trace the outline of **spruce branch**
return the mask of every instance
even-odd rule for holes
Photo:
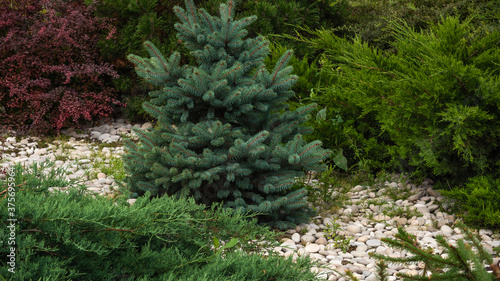
[[[439,235],[436,238],[437,243],[444,248],[444,253],[448,255],[445,259],[429,250],[423,250],[414,236],[408,233],[402,228],[398,228],[398,232],[395,236],[395,239],[383,238],[382,241],[397,249],[406,250],[414,255],[407,258],[393,258],[374,253],[370,253],[371,256],[387,262],[406,264],[422,261],[426,265],[422,274],[413,276],[408,274],[400,273],[397,274],[405,280],[476,280],[480,281],[487,280],[493,280],[493,275],[489,274],[484,267],[484,263],[490,264],[492,259],[491,257],[480,244],[480,237],[472,234],[463,223],[457,222],[457,226],[465,233],[466,239],[472,241],[472,244],[468,244],[463,239],[457,240],[457,246],[454,246],[447,242],[443,236]],[[383,278],[384,274],[380,271],[379,278]],[[478,253],[473,250],[473,246],[475,249]]]
[[[379,260],[376,264],[377,276],[378,274],[377,279],[379,281],[388,281],[388,272],[387,270],[388,266],[383,260]]]

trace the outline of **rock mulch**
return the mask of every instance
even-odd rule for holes
[[[437,253],[442,253],[435,239],[437,235],[444,235],[453,246],[463,236],[458,228],[454,228],[455,216],[445,213],[446,205],[438,192],[433,189],[431,180],[425,180],[421,185],[405,184],[396,181],[386,182],[381,186],[373,187],[357,185],[348,192],[349,201],[347,205],[333,213],[315,217],[310,223],[301,225],[287,231],[288,238],[283,239],[281,246],[273,249],[281,255],[294,258],[304,255],[308,255],[322,264],[320,268],[313,268],[321,279],[341,281],[346,280],[340,273],[350,270],[361,280],[376,281],[375,270],[376,261],[369,256],[370,251],[394,257],[408,256],[408,252],[391,249],[380,240],[385,237],[392,238],[397,231],[397,227],[402,227],[408,232],[416,236],[421,245],[432,248]],[[84,132],[77,132],[71,128],[60,132],[71,138],[64,144],[56,140],[45,148],[38,148],[38,138],[27,137],[18,141],[13,137],[8,137],[0,146],[3,161],[0,165],[4,167],[17,163],[28,165],[48,159],[55,161],[55,166],[67,169],[67,179],[83,179],[88,191],[96,195],[114,197],[117,187],[114,177],[95,170],[95,178],[89,178],[87,171],[94,165],[96,154],[105,164],[112,157],[120,157],[124,152],[124,146],[110,147],[99,147],[98,143],[113,143],[121,140],[124,135],[130,136],[132,127],[151,128],[150,123],[132,125],[121,118],[112,123],[89,128]],[[479,233],[487,250],[493,253],[493,247],[500,247],[500,235],[487,229],[480,229]],[[423,264],[410,265],[407,269],[395,264],[389,264],[390,281],[398,280],[395,273],[402,272],[414,275],[422,272]],[[386,193],[391,190],[408,190],[408,197],[396,200],[391,199]],[[313,180],[307,183],[315,186],[317,181]],[[129,203],[133,203],[136,199],[129,199]],[[60,161],[64,155],[68,157]],[[344,237],[340,240],[334,237]],[[53,190],[60,189],[54,186]]]
[[[392,249],[382,242],[382,238],[394,238],[398,227],[402,227],[409,233],[415,235],[422,246],[432,248],[434,253],[443,254],[443,249],[438,246],[435,237],[442,234],[451,245],[456,245],[457,241],[464,238],[459,228],[452,227],[456,217],[441,210],[443,197],[430,186],[432,182],[427,180],[419,186],[394,182],[385,182],[383,188],[377,188],[358,185],[349,191],[350,204],[338,210],[336,214],[326,215],[314,218],[311,223],[300,225],[293,229],[287,231],[291,238],[284,239],[282,245],[274,250],[285,256],[297,257],[301,255],[309,255],[312,259],[319,260],[324,267],[315,269],[324,279],[342,281],[346,279],[335,271],[342,273],[349,269],[361,280],[377,280],[375,273],[376,260],[372,259],[368,253],[373,252],[392,257],[406,257],[410,256],[409,252]],[[388,270],[390,276],[388,280],[398,280],[396,273],[401,272],[413,275],[421,274],[424,268],[424,263],[406,267],[396,264],[390,264]],[[483,241],[483,246],[492,254],[493,248],[500,246],[500,235],[488,229],[480,229],[479,233]],[[387,189],[393,189],[404,190],[405,187],[412,195],[405,199],[400,199],[395,201],[386,195]],[[335,241],[331,230],[333,225],[337,225],[338,230],[335,234],[351,240],[348,249],[340,249],[339,241]],[[400,215],[387,216],[395,210],[403,210]],[[417,214],[409,218],[404,217],[408,214]]]

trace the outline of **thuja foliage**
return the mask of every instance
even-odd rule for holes
[[[457,18],[449,17],[434,25],[428,31],[418,32],[399,22],[393,22],[396,53],[389,53],[370,47],[358,38],[352,42],[336,37],[329,31],[317,31],[318,38],[310,41],[315,48],[325,49],[325,66],[322,70],[331,74],[331,83],[320,98],[320,105],[335,103],[342,111],[340,115],[346,119],[365,121],[372,127],[356,127],[360,135],[358,147],[383,147],[380,159],[389,157],[393,167],[423,175],[427,174],[446,179],[452,184],[463,184],[466,178],[479,174],[499,173],[500,153],[498,146],[500,135],[499,84],[500,74],[498,66],[500,58],[500,32],[472,28],[467,21],[460,22]]]
[[[276,234],[265,227],[257,225],[255,219],[250,221],[247,215],[217,206],[207,209],[190,199],[177,199],[166,197],[150,199],[146,197],[140,198],[131,206],[123,197],[115,202],[99,196],[95,198],[86,192],[84,187],[74,182],[54,181],[52,176],[65,173],[60,169],[50,173],[53,163],[39,165],[35,164],[25,170],[19,163],[7,174],[15,180],[1,180],[0,215],[2,221],[0,239],[6,243],[1,247],[0,276],[13,280],[208,280],[314,280],[310,260],[301,258],[294,262],[271,253],[267,258],[258,254],[262,247],[276,247]],[[68,192],[49,192],[48,187],[68,187]],[[12,230],[15,234],[15,244],[7,244]],[[16,219],[15,228],[7,228],[12,218]],[[14,265],[8,263],[12,252],[15,257]],[[4,195],[15,193],[14,197]],[[7,270],[14,267],[14,273]],[[221,241],[227,242],[223,247]]]
[[[379,264],[379,274],[381,280],[387,280],[387,274],[385,270],[387,263],[393,263],[407,265],[423,262],[426,266],[420,275],[411,275],[404,273],[396,274],[404,280],[435,280],[466,281],[475,280],[479,281],[496,280],[500,280],[500,269],[493,261],[491,254],[481,245],[481,240],[478,234],[473,234],[462,222],[457,222],[456,226],[461,230],[466,239],[459,239],[455,245],[450,244],[444,237],[440,235],[436,236],[436,241],[443,250],[442,254],[434,253],[432,249],[427,249],[421,246],[414,235],[409,234],[401,228],[398,228],[398,232],[395,236],[395,239],[389,238],[382,238],[382,241],[386,243],[391,247],[400,250],[404,250],[412,254],[409,258],[394,258],[375,253],[370,253],[371,257],[382,260]],[[493,273],[487,272],[486,266],[491,266]]]
[[[13,1],[0,0],[0,105],[3,110],[0,114],[0,125],[21,131],[36,133],[45,133],[53,129],[59,130],[64,126],[74,126],[83,121],[98,117],[104,117],[112,112],[111,104],[115,102],[114,91],[110,86],[109,80],[118,76],[110,64],[103,63],[97,50],[97,44],[103,31],[113,29],[107,19],[94,17],[92,13],[93,8],[77,1],[45,0],[40,1],[26,0]]]
[[[266,214],[260,217],[262,222],[282,228],[290,227],[309,219],[310,211],[304,198],[306,190],[291,190],[296,178],[302,176],[306,170],[321,171],[326,167],[321,162],[330,152],[321,148],[321,141],[306,143],[301,136],[311,130],[301,125],[316,105],[307,105],[292,112],[288,110],[285,102],[295,94],[290,89],[298,79],[287,65],[292,56],[292,51],[285,52],[270,73],[263,62],[269,51],[268,42],[262,36],[245,40],[245,27],[255,21],[257,17],[249,17],[239,20],[234,19],[234,2],[230,1],[220,6],[220,17],[211,16],[203,9],[195,8],[192,1],[186,1],[186,10],[176,6],[175,11],[182,22],[175,25],[178,35],[197,62],[197,66],[179,65],[180,54],[174,52],[167,60],[150,41],[144,43],[151,56],[149,59],[130,54],[129,59],[136,64],[136,72],[150,83],[161,86],[161,90],[150,93],[152,101],[144,103],[144,109],[158,120],[158,127],[151,130],[134,130],[139,138],[138,144],[128,139],[125,143],[128,152],[124,157],[125,168],[129,175],[127,184],[136,197],[150,191],[154,196],[173,195],[180,197],[193,196],[197,202],[208,204],[215,202],[224,202],[225,207]]]

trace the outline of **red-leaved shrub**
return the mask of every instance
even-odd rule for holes
[[[54,129],[59,130],[66,126],[79,126],[83,120],[108,116],[112,111],[111,103],[119,104],[115,98],[115,92],[111,86],[110,79],[119,77],[110,63],[103,63],[99,55],[97,44],[104,31],[108,32],[110,37],[114,31],[111,20],[92,16],[93,5],[87,6],[82,1],[68,0],[0,0],[0,127],[27,133],[46,133]]]

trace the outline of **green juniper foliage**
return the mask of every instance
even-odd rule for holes
[[[476,176],[469,179],[462,188],[456,187],[450,190],[442,190],[443,195],[454,199],[452,206],[456,214],[460,214],[462,216],[465,223],[472,225],[494,229],[500,229],[500,211],[499,207],[500,197],[500,178],[496,178],[492,176]]]
[[[275,65],[273,71],[269,72],[263,62],[269,51],[269,42],[262,37],[244,39],[246,32],[245,27],[256,20],[255,16],[234,20],[234,1],[220,5],[220,17],[211,16],[203,9],[196,9],[192,1],[186,1],[186,10],[176,6],[175,12],[182,22],[175,25],[179,38],[191,52],[199,66],[178,65],[180,56],[176,51],[166,60],[151,42],[143,43],[152,58],[145,58],[130,54],[129,59],[135,64],[138,75],[162,89],[150,93],[151,102],[145,102],[143,108],[158,121],[158,126],[150,130],[133,129],[139,138],[138,144],[130,140],[125,141],[127,153],[124,157],[124,166],[128,173],[127,183],[134,196],[140,196],[150,191],[153,196],[174,195],[178,197],[192,196],[200,203],[224,202],[225,207],[266,214],[260,217],[261,222],[281,228],[292,227],[298,223],[307,221],[311,214],[305,199],[306,189],[291,190],[296,178],[302,176],[305,171],[322,171],[326,167],[321,161],[331,152],[321,148],[321,141],[305,142],[302,135],[312,131],[302,125],[316,105],[310,104],[289,112],[285,102],[295,94],[290,89],[298,79],[287,64],[292,57],[292,51],[285,52]]]
[[[15,245],[7,244],[11,235],[8,221],[12,206],[11,197],[0,196],[0,217],[2,224],[0,231],[0,240],[5,242],[0,250],[0,280],[167,280],[257,280],[315,280],[310,268],[315,265],[307,258],[301,258],[294,262],[291,258],[285,259],[274,253],[265,258],[258,254],[262,247],[271,248],[277,245],[277,235],[267,227],[257,225],[255,219],[247,220],[250,216],[214,205],[208,211],[204,206],[196,204],[192,198],[178,200],[167,196],[160,198],[141,197],[131,206],[123,196],[115,202],[100,196],[93,198],[83,185],[75,185],[74,181],[54,180],[51,176],[64,174],[63,170],[59,168],[50,173],[53,163],[39,165],[35,164],[26,170],[18,163],[14,168],[14,181],[0,180],[0,186],[4,195],[10,182],[15,183],[15,216],[17,220],[15,231]],[[15,273],[8,272],[10,261],[11,247],[15,248]],[[50,186],[68,187],[68,192],[48,192]],[[229,241],[221,248],[218,241]]]
[[[500,62],[500,32],[470,27],[470,20],[462,21],[450,16],[436,24],[432,24],[429,30],[418,32],[403,22],[392,21],[395,54],[370,47],[358,37],[352,42],[336,36],[331,31],[321,30],[314,32],[319,38],[313,39],[301,38],[315,48],[325,50],[325,62],[321,71],[330,73],[331,85],[322,90],[317,100],[320,105],[328,106],[333,103],[340,108],[340,115],[344,118],[343,129],[345,135],[352,137],[360,151],[361,157],[371,160],[372,164],[385,169],[390,168],[411,172],[416,176],[433,176],[448,180],[451,185],[462,185],[468,177],[488,174],[497,175],[500,167],[500,150],[498,145],[500,138],[500,95],[500,70],[498,66]],[[338,124],[330,123],[322,126],[322,132],[332,131]],[[337,114],[332,108],[327,113],[327,120]],[[343,134],[333,134],[333,138],[339,138]]]

